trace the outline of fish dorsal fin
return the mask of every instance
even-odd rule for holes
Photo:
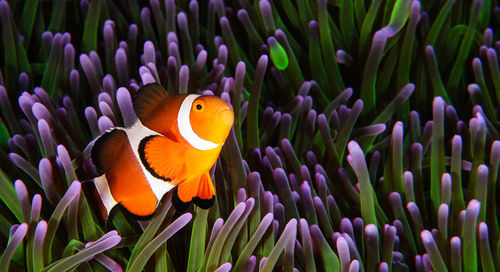
[[[128,139],[125,131],[118,129],[114,129],[107,132],[102,135],[97,139],[92,148],[91,154],[92,160],[100,172],[105,172],[111,168],[114,163],[116,158],[127,143]]]
[[[143,123],[150,118],[165,101],[167,99],[168,95],[167,91],[158,83],[153,83],[142,86],[135,95],[133,103],[134,110],[139,119]]]

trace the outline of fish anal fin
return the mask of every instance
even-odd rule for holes
[[[158,107],[163,106],[165,100],[167,99],[168,95],[167,91],[158,83],[153,83],[142,86],[135,95],[133,102],[134,110],[139,119],[143,123],[147,120],[153,115],[156,114]]]
[[[99,171],[105,172],[112,168],[112,167],[124,146],[128,143],[128,139],[125,131],[118,129],[114,129],[107,132],[102,135],[97,139],[92,148],[91,155],[93,163],[94,163]]]
[[[136,197],[123,200],[119,203],[128,212],[136,218],[140,220],[146,220],[152,217],[156,211],[157,202],[155,197],[154,202],[151,197],[145,196]]]

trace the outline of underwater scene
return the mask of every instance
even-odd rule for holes
[[[245,0],[0,0],[0,271],[218,271],[339,271],[343,272],[388,271],[500,271],[500,177],[500,0]]]

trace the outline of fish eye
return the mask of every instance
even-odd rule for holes
[[[199,112],[203,112],[204,110],[204,106],[205,106],[203,102],[201,101],[196,101],[193,106],[194,111]]]

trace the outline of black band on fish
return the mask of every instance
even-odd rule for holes
[[[141,141],[138,148],[138,152],[142,163],[148,172],[154,177],[168,182],[172,180],[169,178],[164,177],[158,174],[150,165],[147,161],[145,157],[145,147],[148,141],[153,139],[155,137],[159,137],[156,135],[152,135],[147,137],[141,140]]]

